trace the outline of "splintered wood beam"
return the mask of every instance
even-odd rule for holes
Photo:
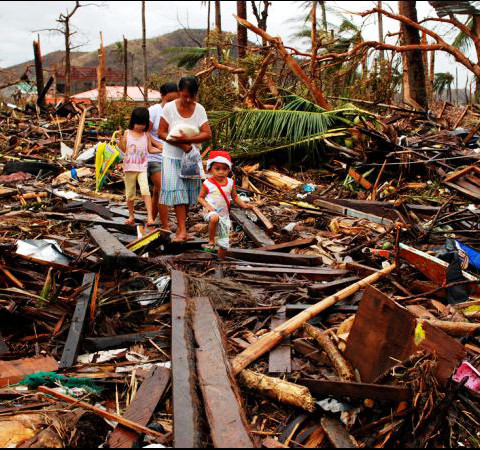
[[[202,392],[205,409],[210,428],[213,443],[215,448],[255,448],[254,443],[249,431],[246,416],[241,401],[241,397],[232,372],[225,348],[225,339],[217,315],[213,309],[209,298],[193,298],[194,309],[193,324],[194,333],[197,346],[196,354],[199,384]]]
[[[127,419],[94,406],[81,401],[75,398],[59,393],[53,389],[43,386],[39,386],[37,390],[42,393],[55,398],[61,401],[92,412],[108,420],[113,421],[139,434],[144,434],[155,437],[162,442],[165,442],[166,436],[163,434],[153,430]]]
[[[74,145],[72,160],[75,161],[79,155],[83,132],[84,130],[87,112],[88,112],[89,108],[84,108],[81,116]]]
[[[291,351],[290,342],[290,337],[287,337],[280,345],[270,351],[269,358],[269,373],[290,373],[292,370]],[[284,323],[286,320],[286,307],[281,307],[271,321],[271,328],[272,330]]]
[[[123,418],[139,424],[145,427],[149,422],[157,406],[169,387],[171,378],[171,372],[169,368],[157,367],[150,372],[145,380],[141,385],[134,400],[131,402]],[[139,437],[138,433],[122,426],[118,425],[110,436],[108,443],[110,448],[132,448]]]
[[[238,374],[250,364],[280,343],[285,337],[290,335],[298,329],[302,327],[306,322],[337,303],[369,285],[374,283],[383,277],[394,271],[397,265],[393,264],[380,271],[367,277],[331,296],[313,305],[290,319],[258,340],[247,349],[235,357],[232,362],[232,366],[235,374]]]
[[[90,349],[97,351],[108,350],[108,349],[119,348],[126,345],[131,345],[143,342],[149,339],[156,338],[161,332],[160,328],[156,331],[151,331],[140,333],[121,335],[110,336],[94,338],[85,338],[85,345]]]
[[[200,423],[202,415],[200,408],[201,403],[196,390],[197,380],[195,362],[194,338],[191,325],[192,319],[192,302],[188,295],[187,279],[184,273],[173,270],[171,274],[172,283],[171,290],[172,342],[171,346],[172,362],[172,375],[173,383],[172,387],[173,397],[174,448],[200,448],[202,440]]]
[[[354,437],[350,435],[347,431],[345,427],[339,420],[331,418],[325,418],[325,417],[321,419],[321,425],[323,429],[334,448],[358,448],[358,444]]]
[[[95,227],[88,229],[88,233],[95,244],[99,247],[107,265],[110,265],[116,267],[124,267],[128,268],[135,267],[138,260],[138,256],[130,250],[126,248],[123,244],[102,226],[95,226]]]
[[[297,266],[318,266],[322,264],[322,258],[320,257],[309,255],[298,255],[286,253],[276,252],[245,249],[229,248],[227,252],[227,256],[244,261],[268,264],[277,264]]]
[[[300,278],[304,278],[318,281],[331,280],[348,274],[350,270],[337,269],[306,267],[284,267],[286,268],[279,267],[257,266],[242,266],[233,266],[232,269],[240,273],[247,273],[258,274],[266,276],[279,276],[288,275],[290,276],[295,275]]]
[[[75,363],[80,347],[89,305],[92,296],[95,291],[95,285],[96,277],[94,273],[89,273],[84,276],[83,282],[83,286],[89,286],[88,288],[83,290],[77,300],[76,308],[73,316],[69,332],[62,356],[61,361],[59,366],[61,369],[73,366]]]
[[[308,247],[317,243],[316,237],[311,237],[313,238],[300,239],[280,244],[276,244],[271,246],[267,246],[258,248],[258,250],[263,251],[274,251],[272,252],[284,251],[288,252],[290,250],[296,248],[304,248]]]
[[[360,278],[356,276],[345,278],[322,284],[315,284],[308,287],[308,293],[309,297],[316,298],[322,297],[326,291],[333,289],[337,289],[353,283],[359,280]]]
[[[322,398],[322,396],[331,396],[337,398],[347,398],[367,399],[397,402],[412,400],[412,393],[409,388],[400,386],[395,386],[337,381],[316,380],[304,379],[299,379],[296,383],[308,387],[312,394],[317,398]]]
[[[262,213],[258,207],[253,207],[253,211],[257,217],[263,224],[266,230],[269,235],[273,232],[274,228],[274,227],[270,220]]]
[[[260,247],[265,246],[271,246],[275,244],[275,242],[267,236],[267,234],[248,218],[245,211],[238,209],[232,209],[231,214],[232,218],[243,228],[245,232],[253,241],[256,245]]]

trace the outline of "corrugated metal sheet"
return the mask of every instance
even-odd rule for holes
[[[448,16],[449,14],[470,15],[476,15],[480,14],[480,1],[429,1],[430,5],[436,10],[438,16],[441,17]]]

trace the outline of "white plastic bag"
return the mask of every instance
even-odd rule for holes
[[[228,249],[230,245],[229,246],[229,241],[231,226],[231,221],[229,215],[223,216],[220,215],[220,219],[219,221],[217,235],[218,235],[217,242],[218,246],[222,249]]]
[[[189,153],[185,153],[182,157],[181,170],[180,177],[186,179],[201,179],[203,175],[202,159],[199,151],[195,146]]]

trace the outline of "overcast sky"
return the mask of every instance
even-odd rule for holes
[[[36,36],[35,30],[54,27],[59,14],[73,8],[75,1],[0,1],[0,67],[7,67],[30,60],[33,56],[32,41]],[[122,34],[128,39],[141,39],[141,1],[111,1],[97,2],[102,7],[90,6],[79,9],[71,21],[78,32],[73,42],[86,44],[79,50],[88,51],[97,49],[99,45],[99,32],[103,31],[104,41],[106,45],[122,40]],[[199,1],[146,1],[147,37],[153,37],[180,29],[180,23],[191,28],[206,28],[207,8]],[[284,1],[272,1],[268,22],[268,30],[270,34],[283,37],[284,42],[302,47],[300,43],[292,41],[291,37],[297,28],[291,19],[302,16],[300,2]],[[375,7],[376,1],[328,1],[327,3],[332,10],[357,12]],[[41,31],[42,54],[64,49],[63,37],[58,33]],[[236,10],[236,1],[222,1],[222,26],[225,31],[236,31],[236,22],[232,15]],[[375,17],[366,20],[353,16],[355,23],[364,24],[363,37],[368,40],[377,40],[378,34]],[[454,75],[456,65],[452,57],[438,54],[436,72],[449,71]],[[425,1],[416,1],[420,19],[435,15],[433,8]],[[385,33],[398,31],[398,23],[385,18],[384,23]],[[460,83],[463,88],[467,72],[459,65]],[[385,6],[397,12],[397,1],[384,1]],[[329,22],[339,23],[339,19],[334,12],[328,12]],[[251,10],[249,10],[249,20],[256,23]],[[249,39],[256,42],[256,36],[249,32]],[[87,0],[81,3],[91,3]]]

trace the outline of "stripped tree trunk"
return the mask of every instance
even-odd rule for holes
[[[246,50],[248,43],[247,28],[242,25],[237,21],[237,33],[238,55],[238,59],[243,59],[246,55]],[[247,5],[246,1],[237,1],[237,16],[245,20],[247,19]]]
[[[100,117],[106,117],[106,102],[107,98],[106,93],[106,61],[105,50],[103,44],[103,36],[101,31],[100,33],[100,47],[98,51],[99,59],[99,63],[97,69],[97,79],[98,101],[98,111]]]
[[[69,20],[66,20],[65,25],[65,55],[65,99],[68,100],[70,96],[70,80],[71,74],[70,51],[70,29]]]
[[[317,1],[312,1],[311,14],[311,46],[312,56],[310,64],[310,69],[311,75],[314,80],[315,77],[316,60],[317,48],[318,50],[317,41]]]
[[[383,19],[383,15],[380,13],[378,13],[378,26],[379,42],[384,43]],[[384,61],[384,51],[380,49],[380,62]],[[382,1],[378,1],[376,6],[380,9],[382,9]],[[380,65],[381,68],[381,63]]]
[[[222,61],[222,35],[221,14],[221,5],[219,0],[215,0],[215,27],[218,41],[217,50],[217,55],[220,62]]]
[[[425,78],[425,69],[421,50],[415,50],[406,52],[406,72],[403,73],[407,76],[408,89],[405,89],[411,96],[404,99],[408,102],[413,103],[413,106],[419,106],[424,109],[428,108],[427,100],[427,96]],[[402,23],[401,26],[402,38],[404,45],[421,45],[420,36],[418,28]],[[401,16],[404,16],[413,21],[418,23],[416,5],[416,1],[399,0],[399,12]]]
[[[44,87],[43,68],[42,63],[42,59],[40,45],[40,38],[38,41],[34,41],[33,43],[35,63],[36,82],[38,95],[43,91]],[[45,105],[45,101],[43,98],[38,106],[41,107]]]
[[[123,96],[125,101],[127,98],[128,76],[128,43],[127,39],[123,36],[123,43],[124,41],[123,48],[123,53],[124,73],[124,92]]]
[[[147,64],[146,41],[146,34],[145,11],[145,0],[142,0],[142,48],[143,52],[144,72],[144,98],[145,102],[148,102],[148,79]]]
[[[206,46],[206,56],[207,60],[209,59],[210,55],[210,36],[211,28],[210,30],[211,25],[210,20],[211,22],[211,1],[207,1],[207,27]]]

